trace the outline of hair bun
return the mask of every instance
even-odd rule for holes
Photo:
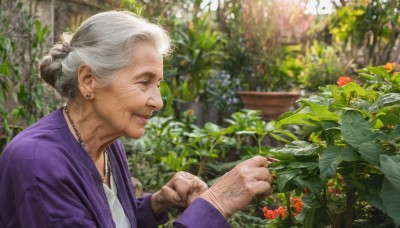
[[[62,60],[67,57],[72,50],[70,43],[70,38],[71,38],[69,34],[64,33],[61,38],[59,42],[53,46],[49,53],[43,57],[39,64],[40,76],[45,82],[54,87],[55,83],[62,75]]]

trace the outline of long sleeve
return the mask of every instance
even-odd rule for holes
[[[189,228],[193,227],[198,228],[227,228],[231,227],[230,225],[222,215],[219,211],[206,201],[200,198],[199,198],[194,201],[174,223],[174,227],[179,228]]]
[[[138,210],[137,219],[138,223],[138,227],[148,228],[157,227],[158,225],[166,223],[168,219],[167,213],[163,213],[157,216],[154,215],[152,210],[151,203],[151,195],[142,198],[138,198],[137,200]]]

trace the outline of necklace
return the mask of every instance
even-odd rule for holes
[[[88,152],[86,146],[83,141],[81,136],[76,127],[70,115],[67,104],[64,109],[68,119],[77,137],[78,141],[82,147],[86,152]],[[109,169],[108,156],[106,152],[104,151],[103,150],[104,160],[104,175],[102,178],[102,182],[105,183],[106,181],[106,179],[109,175]]]

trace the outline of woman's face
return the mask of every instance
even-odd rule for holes
[[[99,114],[100,120],[104,122],[104,126],[114,134],[127,136],[131,138],[140,138],[144,133],[144,128],[149,118],[154,110],[161,110],[163,103],[159,89],[159,84],[163,77],[163,58],[153,46],[147,43],[143,43],[138,45],[134,48],[133,61],[129,66],[120,69],[115,72],[115,77],[110,86],[97,88],[95,92],[96,100],[95,111]]]

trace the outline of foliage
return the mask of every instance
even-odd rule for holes
[[[175,68],[165,76],[166,80],[174,89],[176,98],[187,101],[206,102],[208,94],[207,88],[207,83],[210,77],[219,73],[224,57],[222,50],[222,46],[225,42],[223,35],[212,27],[209,14],[203,13],[200,17],[190,21],[184,21],[181,23],[176,23],[173,27],[173,31],[172,36],[176,46],[176,51],[170,62]]]
[[[289,69],[293,64],[284,65],[290,60],[296,57],[297,53],[287,49],[286,45],[298,42],[295,37],[302,31],[298,31],[299,26],[291,22],[307,20],[306,16],[302,13],[301,4],[292,4],[288,1],[267,1],[263,0],[249,1],[232,0],[227,2],[218,9],[218,21],[221,26],[221,30],[225,33],[230,41],[226,46],[225,51],[229,57],[225,62],[224,68],[232,74],[240,78],[243,90],[256,90],[261,91],[286,89],[286,90],[298,85],[297,77],[290,72],[297,67]],[[286,58],[289,56],[293,58]]]
[[[36,18],[31,16],[23,4],[17,1],[13,4],[11,9],[6,11],[0,11],[0,84],[1,91],[0,98],[0,121],[2,124],[0,130],[0,147],[2,151],[6,143],[10,141],[21,130],[35,122],[40,118],[54,109],[54,103],[49,95],[48,91],[42,85],[41,81],[37,76],[37,64],[44,48],[45,38],[48,31],[48,27],[42,25],[40,21]]]
[[[352,81],[340,87],[333,85],[329,85],[323,88],[321,93],[313,97],[302,99],[298,110],[284,114],[275,124],[276,129],[292,124],[304,126],[305,133],[300,139],[289,143],[285,147],[271,150],[269,155],[278,156],[281,161],[273,166],[277,176],[278,192],[288,192],[295,191],[299,196],[305,187],[310,192],[303,196],[303,209],[293,222],[299,222],[308,227],[311,223],[316,227],[328,225],[338,227],[354,225],[361,220],[367,225],[383,222],[372,218],[377,217],[382,218],[387,224],[400,223],[399,204],[396,203],[400,193],[399,179],[396,170],[400,169],[399,142],[399,136],[400,110],[398,76],[388,71],[383,67],[370,67],[360,71],[360,76],[366,81],[362,86]],[[340,181],[340,193],[345,195],[332,194],[332,182]],[[380,211],[364,211],[365,205],[371,205]]]
[[[368,0],[364,1],[352,1],[342,2],[343,6],[338,8],[335,13],[331,15],[328,22],[330,32],[336,41],[348,48],[348,55],[351,56],[360,67],[365,67],[370,64],[375,65],[380,65],[396,59],[399,53],[396,49],[396,41],[400,31],[400,18],[398,12],[399,6],[399,2],[395,0],[381,1],[383,0]]]
[[[240,105],[240,101],[238,95],[236,91],[239,91],[241,86],[240,84],[240,80],[230,75],[229,72],[223,70],[218,75],[212,75],[208,81],[207,86],[209,95],[208,96],[208,103],[216,105],[221,112],[228,109],[232,110],[239,109]]]
[[[314,41],[305,45],[305,51],[304,56],[301,61],[304,68],[301,79],[301,85],[309,91],[317,91],[319,86],[323,86],[329,84],[334,84],[339,76],[348,74],[351,62],[347,63],[343,62],[345,58],[342,55],[340,48],[335,47],[316,40],[312,40]]]

